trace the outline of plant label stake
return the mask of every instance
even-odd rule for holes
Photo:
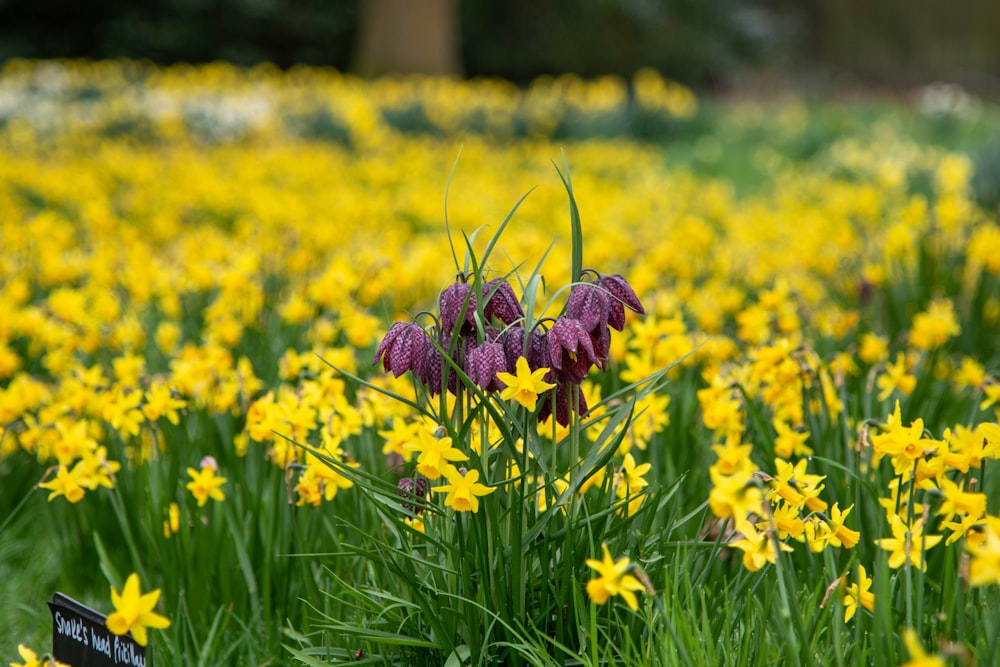
[[[52,655],[55,660],[77,667],[153,667],[152,652],[141,646],[128,634],[121,636],[115,635],[105,626],[106,616],[58,592],[48,604],[53,616],[53,634]]]

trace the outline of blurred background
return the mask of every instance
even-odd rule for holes
[[[144,0],[92,0],[84,3],[61,0],[0,0],[0,58],[136,58],[163,64],[224,60],[245,66],[267,61],[286,68],[296,64],[323,65],[368,76],[397,72],[449,73],[470,77],[502,77],[522,84],[540,75],[572,72],[585,76],[612,74],[628,76],[641,67],[651,67],[672,78],[707,92],[789,83],[799,88],[872,87],[877,90],[916,86],[946,80],[992,97],[1000,91],[1000,1],[966,0],[959,5],[932,0],[571,0]]]

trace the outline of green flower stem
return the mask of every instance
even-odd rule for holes
[[[514,499],[511,505],[510,539],[512,578],[512,591],[514,618],[519,620],[523,619],[526,598],[523,577],[523,559],[524,553],[522,544],[525,515],[526,500],[528,496],[527,481],[527,463],[532,415],[525,408],[518,408],[522,418],[522,446],[520,452],[514,453],[520,457],[517,462],[520,478],[515,487]]]

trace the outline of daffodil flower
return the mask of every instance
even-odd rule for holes
[[[911,660],[900,667],[945,667],[947,664],[946,660],[938,654],[928,654],[923,648],[920,643],[916,633],[912,628],[907,628],[903,634],[903,641],[910,655]]]
[[[216,476],[216,469],[214,465],[203,465],[200,471],[189,467],[187,471],[192,480],[185,486],[198,501],[198,507],[204,506],[210,498],[221,502],[226,498],[220,487],[228,480],[224,477]]]
[[[170,620],[153,611],[160,597],[160,589],[145,594],[141,594],[138,574],[132,573],[127,579],[121,595],[112,586],[111,597],[116,611],[107,617],[106,626],[114,634],[123,635],[130,631],[136,642],[142,646],[146,646],[148,642],[147,628],[163,629],[170,626]]]
[[[9,667],[69,667],[68,665],[46,657],[39,658],[35,652],[31,649],[22,644],[18,646],[18,654],[24,662],[20,663],[11,662]]]
[[[533,371],[529,367],[527,359],[522,356],[517,359],[516,366],[516,374],[501,372],[497,373],[497,377],[506,387],[501,394],[501,400],[514,400],[527,409],[533,411],[536,406],[538,396],[556,385],[543,381],[544,376],[549,372],[549,368],[540,368]]]
[[[923,522],[918,522],[909,528],[898,515],[893,514],[890,521],[893,537],[875,540],[876,545],[890,552],[888,563],[889,567],[895,569],[907,562],[922,570],[926,569],[926,563],[923,555],[924,551],[936,545],[943,538],[939,535],[923,535]]]
[[[979,543],[967,542],[966,548],[972,556],[969,567],[969,586],[979,586],[993,584],[1000,584],[1000,519],[989,517],[982,531],[984,535]]]
[[[603,560],[586,559],[586,565],[598,572],[600,576],[590,580],[586,586],[587,594],[595,604],[604,605],[611,596],[620,595],[633,612],[638,609],[638,602],[635,593],[645,588],[636,577],[628,573],[631,566],[630,560],[626,557],[620,558],[617,562],[613,560],[606,544],[602,544]]]
[[[479,506],[478,497],[493,493],[497,487],[489,487],[478,482],[479,476],[479,471],[474,469],[468,471],[463,475],[453,467],[444,474],[450,484],[440,486],[433,489],[434,492],[446,492],[445,504],[458,512],[478,512]]]
[[[875,596],[870,590],[872,584],[872,580],[868,575],[863,565],[858,565],[858,582],[850,584],[847,588],[842,600],[845,610],[844,622],[846,623],[855,616],[859,606],[863,607],[870,612],[874,610]]]
[[[422,429],[418,435],[418,442],[405,444],[404,448],[409,451],[420,452],[417,461],[417,471],[428,479],[435,480],[446,474],[447,471],[454,469],[452,461],[466,461],[469,456],[452,446],[452,440],[449,436],[437,437],[436,433]]]

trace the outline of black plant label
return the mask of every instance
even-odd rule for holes
[[[130,635],[116,636],[105,626],[106,616],[58,592],[48,604],[53,616],[53,635],[52,658],[73,667],[153,667],[152,654],[147,648],[139,645]]]

